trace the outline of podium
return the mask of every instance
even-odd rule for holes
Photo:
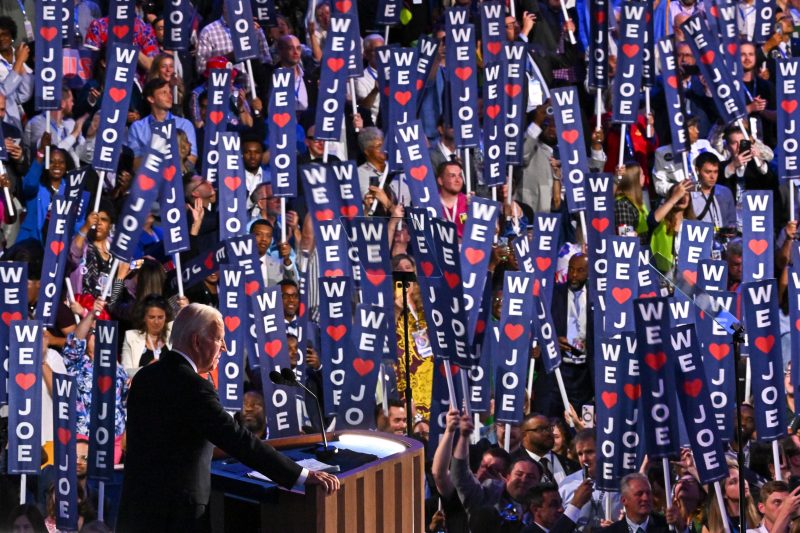
[[[378,460],[336,473],[342,485],[338,492],[328,496],[319,486],[311,487],[305,492],[284,489],[268,481],[254,479],[249,468],[230,458],[212,462],[211,476],[212,490],[210,506],[212,532],[217,533],[247,529],[230,523],[249,515],[250,527],[256,513],[257,529],[264,532],[368,533],[424,532],[424,448],[420,442],[403,436],[369,431],[347,430],[327,434],[331,446],[376,455]],[[305,435],[296,437],[268,440],[269,444],[295,460],[313,458],[313,446],[319,443],[320,435]]]

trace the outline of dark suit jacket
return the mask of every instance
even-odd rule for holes
[[[575,531],[575,523],[565,515],[562,515],[556,522],[553,527],[549,529],[549,533],[571,533]],[[523,529],[521,533],[544,533],[543,529],[534,523],[532,522]]]
[[[647,530],[647,533],[669,533],[669,528],[664,518],[659,515],[651,514]],[[603,533],[630,533],[626,519],[623,518],[622,520],[615,522],[609,526],[600,530]]]
[[[568,283],[555,283],[553,290],[553,295],[551,305],[551,315],[557,336],[566,336],[568,328],[567,324],[568,306]],[[585,352],[588,356],[593,353],[593,313],[589,305],[589,299],[587,294],[586,327]],[[588,282],[585,288],[588,290]]]
[[[282,486],[291,487],[303,469],[234,422],[233,418],[222,408],[213,385],[195,372],[189,363],[178,353],[170,351],[163,354],[158,362],[141,369],[133,380],[128,397],[127,452],[118,527],[117,531],[168,531],[173,527],[186,530],[180,523],[183,518],[201,515],[210,499],[210,466],[213,447],[217,446],[249,467],[266,475]]]

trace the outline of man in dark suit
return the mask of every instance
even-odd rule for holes
[[[552,450],[555,443],[553,433],[553,429],[549,419],[545,416],[540,414],[531,414],[524,419],[521,427],[522,433],[521,447],[511,455],[512,460],[525,459],[535,462],[541,466],[543,473],[542,479],[552,483],[559,484],[569,475],[579,469],[579,465],[563,456],[556,454]]]
[[[646,476],[638,473],[627,474],[622,480],[620,485],[621,501],[625,509],[625,517],[600,531],[606,533],[666,533],[670,530],[665,520],[660,516],[652,513],[653,496],[650,484]]]
[[[529,493],[530,500],[529,507],[529,512],[532,518],[531,523],[523,529],[523,533],[570,533],[576,531],[576,519],[580,512],[580,508],[590,500],[592,492],[592,480],[585,480],[576,491],[572,503],[564,507],[556,485],[552,484],[542,484],[535,487]]]
[[[339,480],[331,475],[302,468],[237,424],[223,408],[208,375],[216,366],[221,353],[225,348],[222,317],[217,309],[199,304],[191,304],[180,312],[174,323],[171,338],[173,349],[163,354],[158,362],[140,370],[133,380],[128,398],[127,453],[124,481],[117,530],[126,532],[185,531],[206,531],[209,527],[207,510],[210,493],[210,464],[214,445],[285,487],[322,485],[329,494],[339,488]]]

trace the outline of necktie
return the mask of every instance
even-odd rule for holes
[[[544,477],[548,478],[550,481],[554,481],[553,475],[550,466],[550,462],[547,457],[543,457],[540,459],[540,463],[543,469],[544,473]]]

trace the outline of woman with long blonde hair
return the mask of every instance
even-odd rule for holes
[[[736,461],[729,458],[727,464],[729,471],[729,476],[721,482],[724,501],[727,513],[726,519],[732,533],[740,533],[739,528],[739,470]],[[707,524],[703,529],[703,533],[717,533],[725,530],[723,520],[716,497],[712,491],[709,495],[708,501]],[[748,485],[745,481],[746,515],[745,527],[756,527],[760,521],[760,516],[750,493]]]

